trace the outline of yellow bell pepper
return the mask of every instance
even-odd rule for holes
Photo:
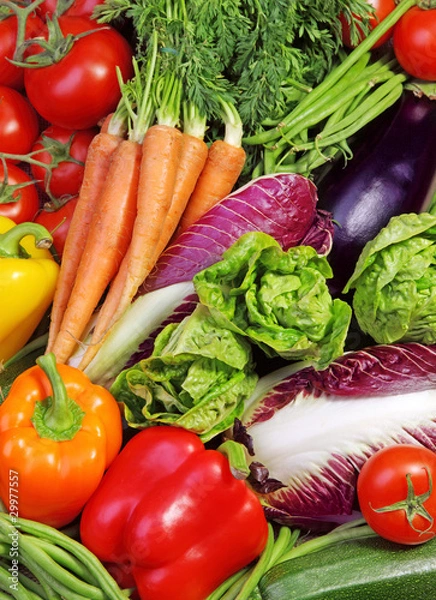
[[[44,227],[31,221],[17,225],[10,219],[0,216],[0,361],[6,361],[22,348],[29,340],[52,302],[59,271],[59,266],[48,249],[52,242],[52,237]]]

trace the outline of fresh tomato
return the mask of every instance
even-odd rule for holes
[[[0,215],[11,219],[16,223],[32,221],[35,217],[39,208],[39,198],[36,187],[32,179],[28,176],[26,172],[16,165],[5,161],[0,161]]]
[[[69,16],[78,16],[91,17],[96,6],[103,3],[105,0],[44,0],[36,9],[39,15],[43,18],[51,17],[55,12],[58,16],[62,15]]]
[[[396,5],[395,0],[366,0],[374,9],[374,13],[369,18],[369,30],[371,31],[392,12]],[[357,44],[352,44],[351,39],[351,31],[350,26],[345,16],[342,13],[339,18],[342,26],[342,40],[344,45],[349,48],[353,48]],[[382,36],[373,46],[373,48],[379,47],[389,40],[392,36],[393,32],[393,28],[392,28]],[[359,17],[354,16],[355,21],[359,38],[359,44],[364,38],[363,32],[359,25]]]
[[[31,164],[31,171],[38,186],[52,198],[58,199],[69,196],[76,196],[80,189],[84,172],[84,165],[90,143],[98,132],[98,128],[92,128],[80,130],[71,130],[52,125],[43,131],[32,147],[32,152],[42,151],[33,155],[34,159],[48,165],[48,169],[36,164]]]
[[[414,78],[430,81],[436,81],[436,9],[421,9],[417,5],[405,13],[397,23],[394,30],[393,43],[394,50],[397,60],[405,71]]]
[[[100,25],[86,17],[69,17],[61,16],[58,20],[63,35],[76,35],[98,29],[76,40],[67,54],[56,63],[36,68],[28,68],[25,72],[25,90],[30,101],[40,115],[50,123],[70,129],[83,129],[95,126],[101,119],[114,110],[121,96],[120,88],[116,73],[116,65],[120,68],[121,76],[124,81],[133,76],[132,55],[132,48],[124,37],[110,25]],[[34,47],[33,52],[38,53],[40,49]]]
[[[61,258],[64,248],[66,239],[74,211],[78,198],[76,197],[69,200],[56,209],[45,208],[39,212],[34,221],[46,227],[53,237],[53,246],[59,258]]]
[[[38,118],[34,110],[28,101],[21,93],[14,89],[4,86],[0,86],[0,152],[11,154],[27,154],[30,150],[39,133],[39,125]]]
[[[17,24],[17,16],[13,15],[0,20],[0,85],[12,87],[18,90],[24,88],[24,69],[11,63],[9,59],[13,59],[16,47],[18,25]],[[30,39],[36,37],[43,29],[44,25],[42,20],[34,14],[30,14],[26,21],[25,35],[25,39]]]
[[[357,492],[360,508],[363,516],[374,531],[388,540],[402,544],[414,545],[422,543],[436,536],[436,453],[423,447],[406,444],[397,444],[385,448],[375,453],[364,464],[357,480]]]

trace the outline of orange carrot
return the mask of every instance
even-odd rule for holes
[[[174,192],[170,207],[165,219],[162,229],[161,236],[157,246],[155,259],[156,261],[170,240],[176,229],[189,200],[194,190],[200,175],[205,165],[208,155],[208,149],[207,144],[203,140],[185,133],[184,132],[182,142],[182,150],[174,188]]]
[[[224,198],[231,192],[241,173],[245,162],[246,155],[244,149],[230,144],[223,140],[215,140],[209,149],[208,157],[204,168],[197,182],[197,184],[184,212],[180,222],[179,233],[183,231],[200,218],[211,208],[218,202]]]
[[[83,334],[92,315],[110,282],[115,276],[126,252],[131,238],[136,215],[138,183],[142,149],[141,144],[128,140],[123,140],[114,152],[105,184],[89,228],[88,236],[76,276],[73,289],[57,335],[52,346],[58,362],[64,362],[69,358]]]
[[[108,173],[111,158],[116,148],[122,141],[122,137],[101,130],[93,139],[89,147],[85,163],[84,176],[78,199],[68,232],[65,244],[55,293],[51,312],[48,343],[46,352],[50,352],[55,338],[58,334],[62,318],[68,302],[89,230],[93,214],[99,198]]]
[[[228,195],[233,189],[243,169],[247,155],[241,145],[243,133],[242,122],[236,109],[233,105],[221,100],[223,121],[225,125],[225,134],[223,140],[215,140],[210,146],[206,163],[181,219],[176,232],[176,236],[205,214],[213,206]]]
[[[165,219],[171,205],[182,148],[182,132],[172,126],[156,124],[148,129],[142,145],[142,157],[138,190],[138,212],[134,226],[130,245],[117,274],[111,284],[109,291],[97,317],[91,342],[79,366],[83,370],[97,351],[110,328],[126,310],[141,284],[153,267],[157,258],[156,253]]]

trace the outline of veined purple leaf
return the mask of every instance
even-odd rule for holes
[[[196,273],[218,261],[222,255],[241,235],[250,231],[263,231],[276,239],[284,250],[301,243],[302,239],[307,235],[313,224],[323,222],[323,226],[313,231],[312,242],[322,246],[325,236],[325,230],[330,228],[330,238],[334,229],[328,212],[318,216],[316,209],[317,199],[316,188],[312,182],[301,175],[291,174],[278,174],[260,177],[241,187],[211,209],[196,223],[179,236],[160,258],[154,270],[146,280],[140,290],[140,294],[183,281],[191,280]]]
[[[285,368],[278,374],[267,375],[258,385],[258,390],[246,404],[241,426],[235,428],[234,437],[245,443],[252,453],[253,467],[253,486],[260,493],[271,517],[287,524],[314,528],[347,520],[353,512],[357,476],[365,460],[379,449],[392,444],[412,443],[436,451],[436,347],[412,344],[376,346],[343,355],[322,372],[309,366],[287,376]],[[268,390],[268,377],[272,384]]]

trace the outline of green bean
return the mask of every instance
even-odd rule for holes
[[[223,600],[225,593],[232,589],[236,585],[242,585],[241,580],[244,581],[244,579],[249,573],[251,569],[250,567],[245,567],[226,579],[219,587],[214,590],[214,592],[207,597],[207,600]]]
[[[280,122],[278,126],[271,130],[262,132],[253,136],[248,137],[243,140],[247,145],[256,144],[269,144],[282,137],[283,131],[290,127],[295,127],[299,124],[304,122],[306,118],[319,110],[319,108],[330,102],[331,96],[325,96],[317,103],[308,102],[308,98],[312,98],[313,90],[302,102],[297,105],[293,111],[284,119]],[[352,89],[358,75],[362,73],[365,69],[369,58],[369,54],[361,57],[361,58],[338,84],[334,95]],[[301,130],[305,128],[300,126]]]
[[[271,562],[274,546],[274,531],[270,523],[268,526],[269,530],[268,538],[266,546],[259,559],[252,570],[249,576],[245,581],[235,600],[249,600],[250,594],[257,586],[261,578],[266,571]]]
[[[83,580],[94,586],[99,583],[84,563],[62,548],[40,538],[32,538],[32,543],[38,546],[42,549],[57,563],[68,570],[74,573]]]
[[[20,530],[31,535],[45,540],[59,546],[69,552],[79,560],[85,564],[90,572],[95,578],[101,591],[105,593],[104,600],[126,600],[126,594],[121,590],[116,582],[95,555],[79,542],[71,538],[54,528],[47,525],[26,519],[20,518],[19,523]],[[0,514],[0,532],[10,521],[8,515],[4,514]]]
[[[375,42],[385,33],[412,7],[416,5],[418,0],[402,0],[386,18],[381,21],[378,25],[341,63],[331,70],[327,77],[306,96],[299,105],[299,110],[303,111],[316,100],[329,90],[339,81],[346,77],[349,71],[372,47]],[[255,137],[256,141],[245,142],[248,143],[261,144],[273,141],[276,137],[277,131],[273,129],[259,134],[247,140],[251,140]],[[286,119],[290,118],[289,114]]]
[[[368,113],[374,106],[377,110],[384,110],[391,105],[385,106],[383,103],[383,107],[377,105],[387,99],[393,89],[400,90],[402,91],[402,83],[405,79],[405,76],[401,74],[397,74],[378,88],[351,113],[345,117],[341,122],[336,124],[327,131],[330,137],[325,137],[323,145],[329,145],[328,140],[337,134],[346,130],[356,122],[361,122],[362,117],[367,121]],[[321,133],[318,137],[320,138],[324,137]]]
[[[34,594],[38,598],[40,598],[44,600],[48,600],[48,597],[42,585],[37,581],[28,576],[20,571],[18,575],[19,580],[22,585],[30,592]]]
[[[17,600],[32,600],[31,596],[26,588],[22,586],[17,584],[16,589],[11,579],[11,574],[5,566],[0,566],[0,589],[10,594],[10,597],[17,598]]]
[[[70,596],[71,600],[82,598],[87,598],[87,600],[105,600],[104,593],[97,588],[79,579],[74,575],[66,570],[54,561],[45,551],[40,548],[35,548],[31,541],[28,540],[26,536],[22,534],[20,541],[20,553],[28,563],[30,569],[36,576],[45,578],[53,588],[61,594],[66,590],[71,590]]]
[[[318,135],[316,141],[307,144],[306,149],[318,148],[321,149],[339,143],[341,140],[349,138],[393,104],[400,98],[403,91],[402,85],[397,81],[393,81],[391,85],[380,91],[380,96],[383,91],[383,102],[379,101],[375,103],[371,106],[372,103],[368,103],[365,111],[359,109],[357,117],[354,121],[348,120],[344,128],[338,131],[331,133],[325,137]]]

